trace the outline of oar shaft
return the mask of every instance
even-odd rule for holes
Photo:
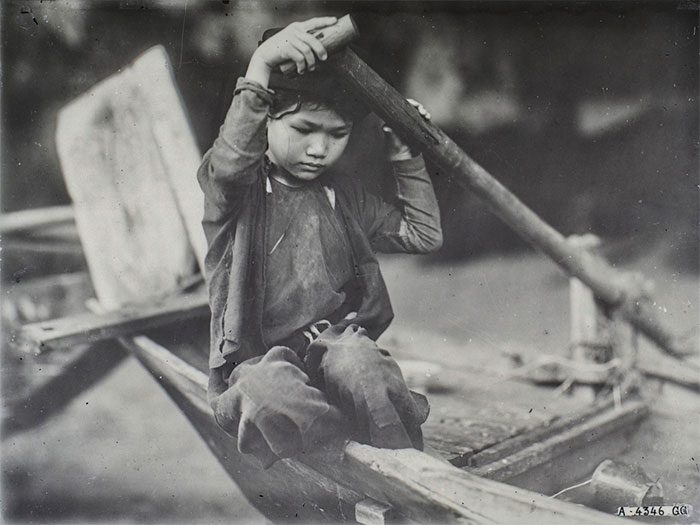
[[[544,221],[468,155],[433,123],[425,120],[406,99],[349,49],[345,49],[327,61],[343,81],[348,83],[382,119],[401,136],[424,152],[443,173],[453,176],[459,184],[470,189],[486,203],[494,213],[508,224],[531,245],[545,253],[568,274],[578,278],[591,288],[597,297],[606,303],[620,308],[631,323],[668,353],[677,357],[689,354],[673,334],[658,318],[651,302],[642,298],[639,283],[612,268],[602,259],[572,245],[557,231]]]

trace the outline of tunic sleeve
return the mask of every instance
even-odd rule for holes
[[[232,214],[245,194],[244,188],[257,180],[261,171],[267,146],[267,118],[273,92],[250,80],[240,78],[235,89],[233,100],[219,134],[212,147],[204,156],[202,164],[198,171],[198,181],[205,195],[205,221],[217,222]]]
[[[363,192],[360,198],[360,204],[363,223],[374,250],[378,252],[391,253],[399,252],[410,253],[428,253],[438,250],[442,245],[442,234],[439,210],[433,187],[421,155],[407,160],[393,162],[392,166],[398,205],[389,204],[379,197],[368,192]]]

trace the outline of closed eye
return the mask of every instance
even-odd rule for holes
[[[309,134],[313,131],[307,128],[303,128],[292,126],[292,130],[293,129],[299,133],[304,135]]]

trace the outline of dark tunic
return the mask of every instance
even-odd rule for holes
[[[266,243],[267,256],[266,281],[263,315],[263,337],[270,345],[278,344],[298,331],[338,310],[346,302],[347,294],[343,289],[354,277],[352,252],[340,218],[319,183],[305,184],[299,187],[290,187],[271,178],[271,192],[268,196],[270,218]]]
[[[205,261],[212,316],[209,366],[213,370],[229,365],[211,378],[217,386],[210,387],[210,394],[216,396],[226,388],[221,376],[227,376],[231,369],[246,359],[264,354],[270,346],[262,334],[263,303],[266,287],[266,230],[270,220],[266,185],[271,165],[265,154],[267,147],[266,128],[272,93],[254,82],[239,78],[232,104],[213,146],[204,156],[197,177],[206,198],[203,225],[209,248]],[[390,205],[351,181],[335,180],[336,207],[353,253],[353,268],[360,295],[355,322],[365,327],[372,338],[376,339],[387,327],[393,316],[386,288],[373,252],[427,253],[438,248],[442,242],[439,211],[432,186],[421,156],[393,163],[398,206]]]

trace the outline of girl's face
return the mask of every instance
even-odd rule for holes
[[[305,104],[298,111],[284,115],[279,118],[268,120],[268,151],[271,161],[289,173],[293,178],[303,181],[312,181],[321,175],[339,159],[347,145],[352,127],[352,122],[346,120],[333,110],[324,108],[312,109]]]

